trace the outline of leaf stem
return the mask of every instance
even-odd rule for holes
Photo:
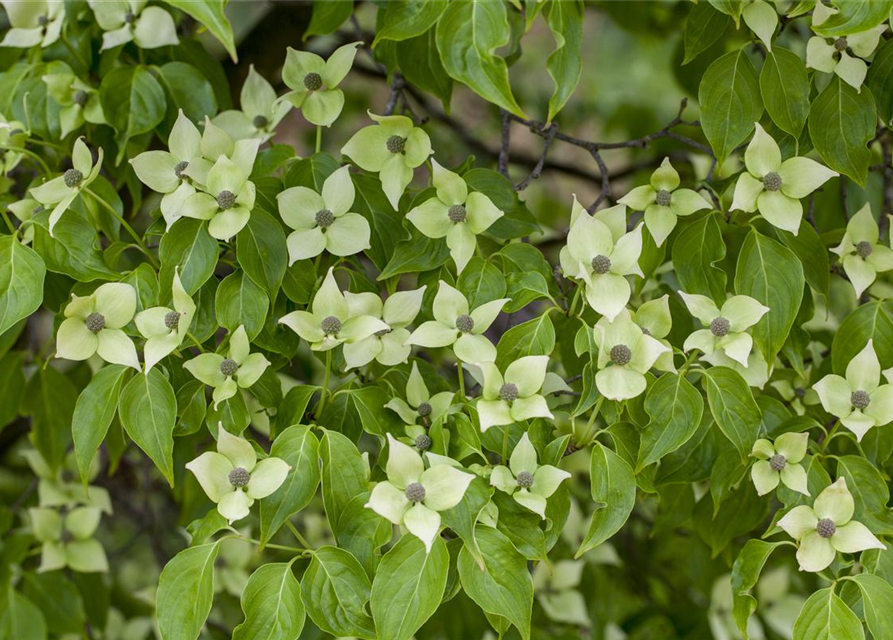
[[[317,419],[321,416],[325,407],[326,400],[329,393],[329,383],[331,372],[332,349],[328,349],[326,353],[325,372],[321,395],[317,411],[316,410]]]
[[[286,524],[287,526],[295,537],[305,548],[310,549],[313,547],[300,532],[294,524],[290,520],[286,520]]]
[[[466,398],[465,386],[464,381],[464,372],[461,360],[457,360],[459,390],[463,399],[463,403]]]
[[[321,153],[322,135],[322,127],[317,125],[316,136],[315,153]]]

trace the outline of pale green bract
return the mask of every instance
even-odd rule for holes
[[[354,60],[359,42],[354,42],[336,49],[326,61],[314,53],[288,48],[285,64],[282,73],[283,81],[292,91],[284,95],[280,100],[287,101],[295,107],[300,108],[305,119],[312,124],[329,127],[340,116],[344,103],[344,92],[337,87],[349,72]]]
[[[230,336],[228,349],[226,355],[215,353],[203,353],[190,360],[183,365],[196,379],[213,388],[213,398],[215,410],[220,403],[236,395],[240,389],[246,389],[255,384],[271,363],[260,353],[250,353],[250,344],[244,326],[239,326]]]
[[[132,340],[123,330],[134,318],[137,302],[136,293],[131,285],[123,283],[106,283],[98,287],[91,295],[80,297],[72,294],[72,299],[64,309],[65,320],[60,324],[56,337],[56,357],[78,361],[87,359],[96,354],[107,362],[140,368],[136,348]]]
[[[539,515],[542,519],[546,518],[547,499],[555,492],[563,481],[571,477],[571,474],[550,465],[538,465],[537,460],[537,453],[527,434],[525,432],[509,457],[509,466],[498,465],[493,468],[490,477],[490,484],[498,489],[511,495],[516,502]]]
[[[59,39],[65,18],[65,3],[48,0],[29,0],[25,2],[18,0],[4,0],[2,4],[6,11],[11,27],[0,42],[0,46],[26,48],[34,46],[48,47]]]
[[[483,379],[482,394],[476,405],[479,417],[481,431],[486,431],[492,427],[512,424],[516,422],[537,418],[554,418],[545,399],[541,392],[546,376],[546,368],[550,359],[546,356],[525,356],[507,365],[504,375],[495,364],[486,362],[479,364]]]
[[[868,71],[868,65],[865,60],[873,54],[887,29],[887,25],[881,24],[867,30],[850,33],[844,36],[834,37],[812,36],[806,44],[806,66],[826,73],[834,73],[851,86],[860,91]],[[814,30],[821,30],[821,26],[828,18],[837,14],[837,10],[818,2],[813,15],[812,23]]]
[[[61,134],[63,138],[80,127],[86,122],[93,124],[107,124],[103,113],[98,90],[79,79],[66,63],[59,61],[48,64],[48,73],[41,78],[46,83],[48,92],[61,107],[59,115],[61,128]]]
[[[102,38],[102,50],[109,49],[134,41],[140,48],[149,49],[178,44],[175,25],[172,17],[167,11],[157,6],[147,6],[147,0],[87,0],[97,22],[104,32]]]
[[[407,343],[411,335],[406,327],[414,321],[420,310],[426,286],[416,290],[396,292],[391,295],[383,302],[380,297],[370,292],[354,294],[349,292],[344,293],[348,308],[348,316],[352,318],[363,316],[382,320],[388,327],[379,330],[367,337],[345,344],[343,352],[347,369],[363,366],[374,360],[386,366],[395,366],[407,361],[412,349]]]
[[[870,205],[866,203],[847,223],[846,231],[839,245],[830,250],[837,255],[844,270],[858,298],[875,280],[878,273],[893,270],[893,249],[879,242],[879,229],[872,213]]]
[[[594,340],[599,350],[598,357],[599,371],[596,375],[595,381],[598,389],[606,398],[619,401],[633,398],[645,391],[647,384],[645,374],[663,357],[672,356],[672,349],[651,335],[647,334],[635,323],[627,310],[623,310],[610,323],[605,316],[594,326]]]
[[[52,211],[49,218],[49,232],[51,236],[56,224],[75,199],[96,179],[102,166],[103,154],[102,148],[98,148],[98,156],[94,165],[92,155],[81,137],[75,142],[72,157],[72,167],[63,174],[31,189],[31,196],[47,208],[52,207]]]
[[[680,292],[689,312],[708,328],[698,330],[687,337],[682,350],[689,351],[696,348],[706,356],[711,356],[718,351],[745,368],[749,368],[749,359],[753,345],[753,339],[748,330],[760,321],[763,316],[772,310],[747,296],[739,295],[730,297],[720,308],[710,299],[705,296]]]
[[[764,495],[774,490],[781,483],[795,491],[809,495],[806,471],[800,463],[806,455],[809,438],[808,433],[785,433],[778,437],[773,443],[765,439],[757,439],[750,455],[758,459],[752,465],[751,476],[759,495]]]
[[[146,340],[144,350],[145,368],[147,372],[158,362],[179,347],[188,333],[188,329],[195,318],[196,305],[183,287],[178,272],[173,277],[172,300],[172,307],[156,307],[141,311],[135,317],[136,326]]]
[[[266,141],[273,137],[276,127],[294,106],[288,101],[279,100],[272,85],[254,69],[252,64],[240,95],[241,110],[230,110],[222,112],[213,118],[212,122],[225,131],[235,140],[254,138]]]
[[[99,525],[102,514],[100,508],[88,506],[79,506],[65,513],[50,508],[40,507],[28,509],[33,535],[42,543],[39,572],[53,571],[66,568],[85,573],[104,572],[108,571],[108,562],[104,549],[94,535]]]

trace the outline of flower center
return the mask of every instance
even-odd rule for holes
[[[405,496],[410,502],[415,503],[421,502],[426,497],[426,491],[423,485],[417,482],[413,482],[406,487]]]
[[[474,320],[468,314],[463,314],[458,316],[456,320],[456,327],[460,332],[465,333],[469,333],[473,330],[474,326]]]
[[[256,115],[252,121],[253,126],[258,129],[262,129],[266,127],[269,123],[268,119],[262,115]]]
[[[394,154],[402,153],[404,152],[406,139],[398,135],[392,135],[387,139],[386,144],[388,151]]]
[[[657,192],[655,201],[658,205],[663,206],[669,206],[671,201],[671,193],[666,190],[662,189]]]
[[[45,27],[48,25],[49,21],[49,17],[46,15],[40,15],[37,20],[40,27]]]
[[[836,532],[836,524],[829,518],[824,518],[819,520],[816,526],[816,533],[823,538],[831,538]]]
[[[67,529],[63,529],[60,535],[59,541],[63,544],[67,544],[74,541],[74,537],[72,533]]]
[[[763,178],[763,183],[766,190],[771,191],[777,191],[781,188],[782,184],[782,180],[780,175],[776,172],[768,172]]]
[[[323,82],[320,74],[312,72],[305,75],[303,81],[305,88],[309,91],[315,91],[319,90],[322,86]]]
[[[427,402],[421,402],[417,408],[417,412],[420,417],[425,417],[429,416],[432,412],[432,406]]]
[[[237,372],[239,367],[238,363],[234,360],[230,358],[226,358],[221,362],[220,366],[220,370],[222,374],[228,377],[233,376]]]
[[[499,398],[502,400],[510,403],[518,399],[519,395],[518,387],[513,383],[504,383],[499,391]]]
[[[846,50],[848,46],[847,37],[840,37],[835,40],[833,47],[839,52],[842,52]]]
[[[786,459],[783,455],[779,454],[775,454],[770,458],[769,463],[771,468],[775,471],[780,471],[785,468],[786,464]]]
[[[448,211],[448,218],[454,223],[458,223],[465,222],[467,217],[467,212],[465,206],[459,204],[451,205]]]
[[[174,173],[178,179],[182,179],[184,171],[186,170],[189,165],[189,161],[180,161],[174,168]]]
[[[415,444],[416,448],[420,451],[426,451],[431,448],[432,442],[431,438],[427,435],[422,434],[418,436],[415,440]]]
[[[730,324],[729,320],[723,317],[717,317],[710,323],[710,330],[713,335],[717,337],[725,337],[730,331]]]
[[[164,320],[164,324],[168,329],[173,330],[178,328],[179,322],[181,315],[179,312],[174,311],[170,311],[165,315]]]
[[[334,215],[329,209],[323,209],[318,211],[315,215],[315,220],[317,224],[320,228],[325,229],[332,225],[335,219]]]
[[[79,90],[74,93],[73,100],[77,105],[82,107],[86,105],[89,95],[88,97],[87,91]]]
[[[106,321],[103,315],[94,311],[86,317],[85,324],[88,329],[95,334],[98,333],[105,328]]]
[[[231,209],[235,204],[235,196],[230,190],[224,190],[218,193],[217,199],[217,203],[220,209],[225,210]]]
[[[607,257],[603,255],[597,255],[592,259],[591,264],[593,271],[598,274],[604,274],[608,272],[611,266],[611,260]]]
[[[870,242],[865,241],[861,241],[856,244],[856,252],[860,258],[865,259],[872,254],[873,248]]]
[[[869,406],[870,402],[870,396],[865,390],[856,390],[851,395],[851,404],[856,409],[863,410]]]
[[[135,21],[136,17],[134,13],[129,11],[124,15],[124,20],[126,24],[133,24]]]
[[[342,322],[336,316],[327,316],[321,322],[320,326],[325,335],[336,335],[342,330]]]
[[[69,188],[75,188],[82,182],[84,177],[81,171],[73,168],[67,170],[63,175],[64,184]]]
[[[250,478],[250,473],[245,468],[239,467],[235,467],[229,474],[228,479],[231,485],[237,489],[242,488],[248,485]]]
[[[794,394],[796,398],[800,398],[801,399],[805,397],[806,393],[806,389],[802,387],[796,387],[794,390]]]
[[[527,471],[522,471],[517,475],[516,480],[519,486],[523,488],[529,488],[533,486],[534,480],[533,474]]]
[[[628,364],[631,360],[631,350],[627,345],[621,344],[617,344],[611,348],[610,353],[611,362],[616,365],[623,366]]]

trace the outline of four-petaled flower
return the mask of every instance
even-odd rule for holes
[[[457,270],[460,274],[473,255],[477,246],[477,235],[483,233],[497,220],[504,215],[487,196],[479,192],[469,192],[468,186],[463,178],[432,160],[433,172],[433,182],[437,194],[414,208],[407,214],[407,218],[426,236],[432,238],[445,238]]]
[[[839,418],[844,427],[853,432],[859,442],[867,431],[873,427],[886,425],[893,420],[893,385],[881,383],[881,368],[873,346],[871,338],[862,351],[849,362],[846,369],[845,378],[835,374],[826,375],[813,386],[825,410]]]
[[[246,171],[230,158],[221,155],[207,174],[207,182],[202,191],[198,191],[190,196],[183,205],[182,216],[209,221],[208,230],[211,236],[219,240],[228,240],[242,230],[248,222],[255,202],[256,192],[255,184],[247,179],[250,171]]]
[[[396,397],[391,399],[385,406],[398,414],[407,425],[416,425],[420,419],[427,427],[433,425],[446,415],[452,403],[454,394],[448,390],[431,396],[427,386],[418,369],[417,363],[413,362],[412,369],[408,378],[405,391],[406,395],[406,400]]]
[[[414,321],[420,310],[426,285],[416,290],[392,293],[383,303],[379,295],[369,292],[355,293],[345,292],[344,296],[347,302],[349,317],[367,316],[380,319],[388,326],[369,336],[344,345],[343,352],[346,369],[359,367],[369,363],[374,359],[385,366],[393,366],[406,362],[411,352],[411,347],[406,343],[411,333],[405,328]]]
[[[793,378],[789,379],[782,379],[771,382],[770,386],[776,390],[783,400],[789,403],[796,413],[801,416],[805,414],[807,406],[812,406],[820,403],[819,397],[815,389],[810,388],[810,368],[807,368],[805,378],[795,374]]]
[[[426,470],[422,457],[417,451],[388,434],[389,450],[386,470],[388,480],[376,484],[365,506],[395,524],[402,525],[422,541],[429,552],[441,526],[441,517],[438,512],[447,510],[457,505],[462,499],[469,485],[475,476],[452,466],[452,460],[439,456],[428,456],[429,466]]]
[[[495,363],[481,363],[479,366],[483,375],[482,396],[476,404],[481,430],[485,431],[494,426],[508,425],[533,418],[553,418],[545,399],[540,393],[546,376],[546,369],[549,360],[548,356],[523,356],[506,367],[504,377]]]
[[[78,78],[67,64],[61,61],[53,61],[47,65],[47,73],[42,78],[47,87],[48,94],[60,105],[59,116],[61,130],[60,134],[63,139],[71,132],[81,127],[85,121],[95,124],[107,124],[104,115],[98,91]]]
[[[847,223],[846,231],[839,245],[830,250],[839,256],[844,270],[854,289],[857,298],[875,281],[877,273],[893,270],[893,249],[879,243],[879,227],[873,216],[869,204],[865,204]]]
[[[498,489],[511,495],[519,504],[545,518],[547,500],[558,488],[561,483],[572,475],[551,465],[539,465],[537,461],[537,452],[525,431],[509,458],[509,467],[498,465],[494,467],[490,476],[490,484]]]
[[[654,338],[668,349],[660,355],[653,366],[659,371],[672,372],[676,371],[671,343],[666,339],[672,328],[672,317],[669,305],[669,293],[658,298],[647,301],[639,306],[637,310],[629,312],[634,323],[640,327],[643,333]]]
[[[248,440],[231,434],[220,423],[217,432],[217,452],[207,451],[185,465],[195,476],[205,493],[217,506],[217,510],[230,524],[249,515],[251,507],[255,500],[265,498],[277,490],[284,482],[291,468],[285,460],[275,457],[268,457],[258,461],[255,449]]]
[[[146,373],[158,362],[180,346],[195,316],[196,305],[184,288],[177,272],[175,272],[172,285],[172,302],[173,308],[158,306],[139,312],[135,318],[136,327],[146,340],[144,351],[145,369]]]
[[[824,570],[834,561],[837,551],[852,554],[869,549],[887,549],[866,526],[852,519],[855,505],[845,478],[841,477],[818,495],[812,507],[804,505],[796,506],[778,521],[777,525],[798,542],[797,560],[802,571],[817,572]]]
[[[785,433],[776,438],[774,444],[768,440],[760,438],[754,444],[750,455],[758,459],[752,466],[751,475],[758,494],[762,496],[774,490],[780,482],[794,491],[809,495],[806,472],[800,463],[806,455],[809,438],[808,433]]]
[[[214,117],[212,122],[225,131],[235,140],[254,138],[266,141],[271,138],[276,127],[292,108],[290,101],[278,101],[274,88],[263,76],[256,72],[252,63],[249,68],[249,73],[240,93],[241,110],[227,110]]]
[[[56,510],[42,507],[30,508],[29,514],[34,535],[42,544],[39,572],[55,571],[67,567],[75,571],[85,573],[104,572],[108,570],[107,557],[101,544],[93,537],[101,519],[102,511],[97,506],[79,506],[63,514]]]
[[[28,48],[39,45],[44,48],[48,47],[59,39],[65,18],[65,3],[54,0],[2,0],[11,27],[6,33],[0,45],[5,47]]]
[[[870,29],[842,36],[824,37],[820,35],[813,36],[808,40],[806,48],[806,66],[826,73],[834,73],[851,86],[860,91],[869,67],[864,60],[870,57],[877,47],[882,35],[888,26],[884,23]],[[813,12],[812,25],[814,30],[820,34],[822,24],[838,10],[817,2]]]
[[[623,310],[610,322],[605,316],[594,326],[594,339],[598,349],[598,372],[595,378],[596,387],[606,398],[618,401],[634,398],[646,390],[647,383],[645,375],[665,353],[673,353],[671,349],[652,336],[645,333],[632,319],[629,311]]]
[[[359,42],[353,42],[336,49],[326,61],[314,53],[288,48],[285,64],[282,73],[283,81],[292,91],[284,95],[280,100],[286,100],[296,107],[300,108],[305,119],[312,124],[319,126],[330,126],[340,115],[345,101],[343,91],[337,87],[351,69]]]
[[[797,235],[800,227],[803,211],[800,199],[806,197],[831,178],[840,174],[808,158],[794,157],[782,161],[781,151],[777,143],[759,124],[755,122],[755,133],[744,154],[746,170],[740,176],[736,184],[731,211],[740,210],[750,213],[757,211],[773,226]]]
[[[735,295],[726,300],[721,309],[708,297],[697,294],[690,294],[680,291],[681,296],[692,315],[708,328],[695,331],[687,337],[683,346],[684,351],[698,349],[708,356],[719,350],[747,369],[754,338],[746,331],[758,322],[770,309],[749,296]]]
[[[255,384],[270,364],[264,355],[259,353],[250,353],[250,344],[244,326],[240,325],[230,336],[229,348],[226,356],[215,353],[203,353],[182,365],[196,378],[214,389],[212,395],[215,409],[222,402],[234,396],[240,388],[248,388]]]
[[[107,283],[99,286],[90,296],[81,297],[72,294],[72,300],[64,310],[65,319],[59,327],[56,339],[56,357],[78,361],[86,360],[96,353],[106,362],[140,368],[136,349],[132,341],[122,329],[132,320],[136,311],[137,297],[133,287],[126,283]]]
[[[172,17],[167,11],[157,6],[146,7],[147,0],[88,0],[97,22],[104,32],[101,50],[110,49],[132,41],[141,49],[151,49],[166,46],[174,46],[179,44],[176,32],[176,26]]]
[[[103,150],[99,147],[97,161],[94,166],[92,155],[81,137],[75,142],[72,155],[72,168],[65,171],[63,175],[54,178],[41,185],[30,190],[32,197],[46,207],[53,206],[53,210],[49,217],[49,232],[52,237],[55,225],[81,191],[94,181],[99,174],[103,158]]]

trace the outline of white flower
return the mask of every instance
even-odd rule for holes
[[[72,300],[64,310],[65,319],[60,325],[56,339],[56,357],[78,361],[86,360],[96,353],[107,362],[140,368],[136,349],[132,341],[122,329],[133,319],[137,302],[136,292],[131,285],[124,283],[107,283],[99,286],[90,296],[80,297],[72,294]]]
[[[774,446],[769,440],[759,439],[754,443],[751,455],[758,459],[752,466],[752,479],[759,495],[764,495],[774,490],[781,482],[794,491],[809,495],[806,472],[800,463],[806,454],[809,437],[808,433],[785,433],[776,438]]]
[[[227,356],[215,353],[202,353],[183,365],[195,378],[214,388],[212,395],[215,409],[222,402],[234,396],[240,388],[247,389],[256,383],[270,364],[264,355],[259,353],[250,353],[250,344],[244,326],[240,325],[231,335]]]
[[[864,59],[868,59],[878,46],[881,36],[887,29],[887,24],[880,24],[868,30],[837,37],[825,37],[818,35],[808,39],[806,50],[806,66],[827,73],[834,73],[860,92],[869,67]],[[812,24],[814,30],[820,33],[822,24],[832,15],[839,11],[818,2],[814,10]]]
[[[619,401],[633,398],[645,391],[647,384],[645,375],[656,363],[661,356],[673,352],[670,348],[642,330],[633,320],[629,311],[623,310],[610,323],[605,316],[594,326],[594,339],[598,349],[598,372],[595,379],[596,387],[606,398]]]
[[[56,510],[42,507],[28,509],[34,535],[42,544],[39,572],[54,571],[68,567],[75,571],[87,573],[108,571],[108,564],[105,552],[101,544],[93,537],[101,519],[102,512],[99,508],[90,506],[79,506],[63,514]]]
[[[257,138],[263,141],[269,140],[278,124],[294,106],[287,100],[278,100],[272,85],[255,70],[253,63],[249,68],[249,74],[240,92],[240,103],[242,110],[230,110],[222,112],[213,118],[212,122],[228,133],[235,140],[250,138]]]
[[[720,310],[709,297],[696,294],[690,294],[680,291],[680,294],[689,310],[701,323],[709,328],[696,331],[687,337],[683,346],[684,352],[697,348],[708,356],[719,350],[746,369],[754,340],[747,330],[758,322],[770,309],[749,296],[739,295],[733,296],[724,303]]]
[[[389,328],[379,330],[367,337],[345,345],[343,351],[347,369],[363,366],[374,360],[386,366],[392,366],[406,362],[411,352],[411,348],[407,343],[411,333],[405,328],[414,321],[419,312],[426,285],[416,290],[392,293],[383,303],[379,296],[369,291],[357,294],[345,292],[350,317],[367,316],[381,319]]]
[[[178,45],[179,41],[176,34],[176,26],[171,15],[161,7],[155,6],[146,7],[147,0],[88,0],[97,22],[104,32],[101,50],[105,50],[133,41],[142,49],[148,49]]]
[[[44,48],[50,46],[59,39],[65,18],[65,3],[54,0],[3,0],[3,5],[10,23],[11,27],[6,33],[0,46],[6,47],[27,48],[39,45]]]
[[[72,168],[67,170],[64,174],[52,179],[41,185],[30,190],[32,197],[45,206],[55,206],[49,217],[49,232],[52,237],[55,225],[81,191],[94,181],[99,174],[103,159],[103,150],[99,147],[97,163],[93,163],[92,155],[81,137],[75,142],[72,155]]]
[[[491,427],[507,425],[533,418],[553,418],[545,399],[540,393],[545,379],[549,356],[525,356],[508,365],[504,377],[494,363],[483,363],[479,365],[483,376],[482,396],[477,402],[476,407],[479,417],[481,430],[485,431]]]
[[[591,623],[585,598],[578,589],[586,562],[582,560],[559,560],[553,564],[542,562],[538,563],[533,572],[533,585],[537,600],[549,619],[561,623],[586,627],[590,627]]]
[[[427,425],[433,425],[446,415],[452,403],[454,393],[446,391],[431,395],[418,369],[417,363],[413,362],[412,368],[406,384],[406,400],[396,397],[391,399],[385,406],[399,415],[404,422],[409,425],[415,425],[420,420]]]
[[[840,257],[840,262],[854,289],[857,298],[875,281],[877,273],[893,270],[893,249],[879,243],[879,229],[871,210],[870,204],[865,204],[847,223],[846,231],[839,245],[830,250]]]
[[[537,460],[537,453],[526,431],[510,455],[509,466],[499,465],[493,468],[490,478],[491,485],[508,494],[519,504],[545,518],[547,500],[558,488],[561,483],[572,475],[551,465],[538,465]]]
[[[172,299],[173,309],[166,307],[156,307],[142,311],[136,315],[135,322],[140,333],[147,339],[144,350],[145,369],[147,373],[156,363],[180,346],[195,316],[196,306],[194,302],[182,286],[178,273],[175,272],[172,288]]]

